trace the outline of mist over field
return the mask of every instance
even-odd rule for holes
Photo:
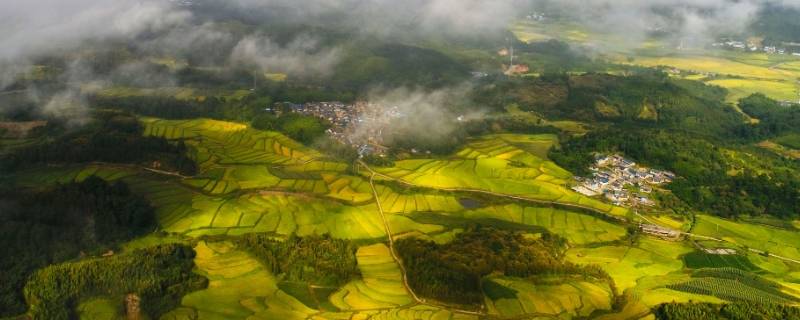
[[[225,1],[201,0],[186,2],[161,0],[77,1],[36,0],[20,3],[0,2],[0,28],[7,31],[0,35],[0,90],[8,87],[38,59],[49,55],[70,54],[73,61],[61,77],[71,79],[69,86],[57,95],[57,100],[39,102],[49,115],[57,115],[66,96],[73,102],[69,111],[82,104],[84,90],[79,90],[79,82],[92,82],[97,89],[113,83],[141,86],[174,86],[179,84],[172,74],[138,61],[102,71],[86,69],[82,60],[93,59],[79,54],[85,48],[101,47],[103,43],[124,44],[138,54],[155,58],[179,55],[190,56],[192,63],[212,67],[228,66],[273,74],[284,74],[301,79],[331,79],[347,53],[359,49],[345,47],[349,41],[357,39],[384,39],[388,38],[421,40],[445,37],[467,37],[501,32],[530,12],[540,11],[576,20],[599,32],[616,34],[632,43],[642,40],[655,30],[667,33],[673,41],[683,43],[705,43],[721,34],[735,34],[746,30],[765,5],[800,7],[799,0],[768,1],[696,0],[611,1],[607,0],[574,1],[528,0],[421,0],[401,1],[379,0],[247,0]],[[259,28],[246,28],[231,21],[237,19],[270,26]],[[276,38],[275,30],[290,31]],[[331,31],[340,39],[330,41]]]

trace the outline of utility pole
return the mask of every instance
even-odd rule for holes
[[[513,65],[514,56],[514,52],[513,41],[511,41],[509,42],[510,50],[510,63],[509,67],[512,68],[514,64]]]

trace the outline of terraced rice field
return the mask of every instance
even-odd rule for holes
[[[194,248],[197,253],[195,260],[198,272],[211,280],[207,289],[190,293],[183,298],[180,308],[166,315],[164,319],[304,319],[317,312],[307,307],[293,297],[280,290],[277,286],[275,277],[258,262],[248,254],[235,248],[230,242],[210,242],[202,241]]]
[[[174,181],[146,175],[139,175],[132,169],[91,166],[84,168],[77,168],[42,171],[26,176],[23,185],[41,185],[79,181],[93,174],[112,181],[119,179],[125,181],[134,192],[141,194],[155,206],[158,221],[164,231],[193,236],[226,234],[233,235],[255,232],[275,233],[283,235],[296,234],[301,236],[315,234],[329,234],[335,237],[351,239],[376,239],[385,237],[384,227],[374,203],[357,206],[346,205],[339,202],[311,197],[300,194],[277,192],[262,192],[245,194],[234,197],[218,197],[197,192]],[[389,223],[396,232],[420,231],[424,233],[442,231],[442,226],[421,224],[401,215],[388,216]]]
[[[601,266],[615,281],[620,291],[637,286],[637,280],[650,276],[663,276],[683,269],[683,263],[679,257],[694,250],[680,243],[671,242],[646,238],[642,238],[637,246],[633,247],[625,246],[606,246],[594,248],[580,248],[570,249],[567,253],[567,259],[575,263],[584,264],[595,264]]]
[[[390,308],[403,306],[412,303],[412,299],[406,291],[402,281],[402,275],[399,267],[392,257],[388,247],[382,243],[359,248],[356,254],[359,268],[362,274],[362,280],[356,280],[346,285],[330,297],[332,304],[342,310],[364,310],[380,308]]]
[[[388,187],[377,185],[376,188],[384,212],[389,213],[398,213],[407,214],[417,212],[456,212],[464,209],[455,196],[444,194],[429,194],[417,192],[409,193],[400,193]]]
[[[516,291],[516,298],[503,298],[492,300],[489,309],[495,314],[503,316],[535,315],[562,318],[587,317],[597,310],[610,310],[613,296],[607,284],[599,284],[583,281],[569,281],[557,284],[537,284],[521,279],[502,277],[498,277],[490,280],[512,290]]]
[[[322,156],[318,153],[278,133],[255,130],[243,124],[212,120],[170,120],[144,119],[144,135],[163,137],[169,139],[186,139],[195,150],[194,156],[201,169],[207,169],[216,165],[244,165],[248,164],[287,165],[296,165],[306,163]]]
[[[455,216],[472,220],[493,219],[527,225],[543,227],[549,231],[565,238],[572,244],[581,245],[592,243],[614,241],[624,238],[626,234],[625,228],[608,222],[594,216],[548,207],[524,207],[517,204],[509,204],[502,206],[494,206],[472,210],[460,211],[446,215]]]
[[[510,134],[494,134],[475,139],[457,153],[457,157],[462,157],[466,159],[489,158],[496,158],[521,162],[530,167],[544,167],[551,175],[566,179],[571,177],[570,173],[557,166],[553,163],[545,160],[550,148],[558,143],[558,138],[554,135],[548,134],[532,135]]]
[[[397,161],[395,167],[374,169],[379,173],[388,177],[383,179],[396,179],[414,185],[443,190],[478,190],[501,194],[519,196],[535,200],[560,203],[585,207],[604,212],[610,215],[624,216],[628,214],[628,210],[610,205],[594,199],[583,196],[568,189],[565,180],[545,173],[553,170],[546,169],[549,165],[543,165],[537,168],[511,166],[510,161],[497,158],[480,158],[473,160],[440,160],[426,159]]]

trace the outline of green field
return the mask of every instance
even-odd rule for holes
[[[80,181],[94,175],[109,181],[124,181],[135,193],[143,195],[155,208],[161,234],[142,237],[123,245],[123,251],[169,242],[195,243],[197,272],[211,279],[208,288],[185,296],[181,306],[163,319],[476,319],[474,314],[459,312],[433,303],[417,304],[403,285],[403,275],[386,244],[387,232],[377,202],[394,237],[418,237],[446,244],[471,224],[507,227],[533,234],[547,231],[560,236],[569,244],[565,259],[578,264],[595,264],[607,271],[616,284],[617,292],[627,297],[623,309],[612,311],[610,286],[580,279],[540,279],[536,281],[492,276],[493,290],[487,291],[486,313],[501,316],[521,316],[531,314],[565,319],[593,315],[641,315],[651,306],[670,301],[698,301],[719,302],[733,299],[776,301],[793,299],[771,291],[764,293],[742,293],[746,288],[721,274],[699,276],[690,272],[710,268],[733,268],[755,273],[790,290],[798,290],[798,266],[756,254],[725,256],[704,254],[685,243],[664,241],[642,236],[633,244],[619,218],[629,217],[629,210],[576,194],[568,188],[573,176],[547,159],[548,150],[558,142],[556,135],[490,135],[470,140],[462,149],[446,158],[398,160],[393,167],[375,168],[374,193],[367,167],[352,173],[349,164],[337,162],[278,133],[259,131],[242,124],[210,120],[172,121],[145,118],[146,134],[184,141],[201,169],[195,177],[181,177],[130,165],[95,164],[44,168],[19,172],[10,178],[20,186],[37,186]],[[276,278],[256,260],[227,241],[201,238],[207,236],[236,236],[248,233],[266,233],[277,237],[323,235],[358,241],[357,262],[362,277],[339,288],[312,288],[304,283],[289,283]],[[798,259],[799,233],[775,227],[698,215],[691,233],[730,240],[725,246],[746,246]],[[77,309],[82,318],[115,318],[120,308],[104,297],[81,302]],[[688,228],[689,222],[665,215],[653,218],[672,228]],[[715,241],[699,241],[706,247],[723,246]]]
[[[679,257],[693,250],[682,243],[672,242],[647,238],[643,238],[637,246],[605,246],[594,248],[580,248],[572,249],[567,252],[567,258],[573,262],[583,264],[598,264],[611,275],[620,290],[636,287],[637,281],[645,277],[665,275],[682,270],[683,264]]]
[[[597,310],[610,310],[613,296],[607,284],[600,284],[584,281],[568,281],[564,283],[542,284],[536,284],[520,279],[500,277],[489,280],[515,292],[514,297],[499,297],[495,299],[490,298],[489,310],[493,313],[502,316],[518,316],[528,314],[538,314],[562,318],[587,317]]]
[[[732,221],[705,215],[699,215],[692,233],[723,239],[742,246],[748,246],[749,248],[766,251],[793,259],[800,259],[800,233],[767,226]]]
[[[210,319],[247,319],[253,317],[261,319],[303,319],[316,312],[278,288],[275,277],[253,258],[246,253],[237,249],[227,242],[201,242],[194,248],[198,255],[195,259],[197,266],[197,272],[209,278],[210,282],[207,289],[191,293],[183,298],[182,307],[165,316],[166,319],[189,319],[193,318]]]
[[[697,269],[706,268],[736,268],[746,271],[755,272],[761,270],[757,267],[744,256],[740,255],[724,255],[710,254],[703,252],[693,252],[683,256],[683,260],[687,268]]]
[[[555,39],[580,45],[587,45],[600,51],[610,60],[623,65],[635,65],[649,67],[665,67],[682,71],[681,78],[703,81],[708,84],[722,87],[729,90],[727,101],[734,103],[740,99],[754,93],[759,92],[777,100],[798,101],[800,88],[795,79],[800,78],[800,59],[794,56],[769,54],[761,52],[738,52],[734,51],[697,49],[677,50],[674,46],[656,39],[643,39],[633,42],[612,33],[592,32],[590,28],[574,23],[559,21],[545,23],[527,21],[517,23],[510,29],[521,42],[535,42]]]
[[[520,135],[501,135],[475,140],[448,160],[436,159],[418,159],[398,161],[393,168],[373,168],[381,175],[376,178],[383,180],[398,180],[412,185],[442,190],[478,190],[493,193],[517,196],[539,201],[556,203],[586,208],[614,216],[624,216],[628,214],[627,209],[612,206],[574,192],[566,186],[572,175],[549,160],[540,157],[554,144],[554,137],[549,135],[528,136]]]

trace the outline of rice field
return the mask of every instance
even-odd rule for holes
[[[516,292],[515,298],[503,297],[494,300],[488,299],[490,312],[503,317],[510,317],[531,314],[537,314],[565,319],[580,317],[586,317],[599,310],[610,310],[613,297],[608,284],[600,284],[584,281],[567,281],[563,283],[545,284],[537,284],[521,279],[505,277],[496,277],[489,280]]]
[[[800,86],[790,81],[774,80],[742,79],[720,79],[716,80],[705,81],[707,84],[719,86],[728,89],[729,93],[726,100],[731,103],[738,103],[739,100],[748,96],[754,93],[759,92],[773,99],[780,101],[795,101],[800,99]]]
[[[456,154],[467,159],[488,158],[497,158],[521,162],[530,167],[538,167],[545,166],[551,175],[567,179],[572,176],[570,173],[557,166],[553,162],[546,161],[549,150],[558,143],[558,137],[552,134],[527,135],[519,134],[495,134],[485,136],[475,139]]]
[[[765,251],[792,259],[800,260],[800,233],[772,227],[741,222],[736,222],[706,215],[697,215],[697,221],[692,232],[701,235],[724,239],[738,245]]]
[[[685,282],[668,285],[669,289],[697,294],[701,294],[713,296],[732,302],[748,302],[790,304],[800,301],[798,297],[788,294],[787,289],[780,284],[766,279],[749,272],[734,268],[712,268],[695,270],[692,274],[692,278]]]
[[[619,240],[626,236],[626,231],[623,227],[590,215],[548,207],[527,207],[516,204],[510,204],[502,206],[493,206],[472,210],[460,211],[446,215],[472,220],[493,219],[521,224],[541,227],[568,240],[570,244],[579,245],[602,242],[609,242]]]
[[[729,90],[729,94],[726,100],[732,103],[737,103],[739,99],[743,98],[757,92],[762,93],[776,100],[797,100],[800,89],[795,80],[800,76],[800,70],[793,68],[797,61],[784,63],[767,59],[759,59],[760,54],[738,53],[726,53],[718,55],[714,53],[700,53],[696,55],[658,56],[641,56],[635,58],[632,64],[654,67],[667,66],[687,71],[726,76],[730,78],[714,78],[702,79],[705,83],[722,87]]]
[[[245,164],[288,165],[297,165],[312,161],[322,156],[317,152],[308,148],[278,133],[255,130],[246,125],[237,123],[204,119],[188,120],[163,120],[148,118],[143,120],[146,136],[157,136],[172,140],[183,139],[194,149],[193,156],[201,169],[207,169],[216,165],[241,165]]]
[[[695,269],[708,268],[735,268],[746,271],[755,272],[762,270],[750,262],[746,256],[736,254],[734,255],[722,255],[710,254],[698,251],[687,254],[682,258],[687,268]]]
[[[185,296],[182,300],[180,308],[166,315],[165,319],[252,319],[305,319],[318,311],[309,308],[293,297],[280,290],[277,285],[275,277],[261,264],[245,252],[237,249],[230,242],[210,242],[202,241],[195,247],[197,272],[209,278],[209,285],[207,289],[193,292]]]
[[[395,166],[390,168],[376,168],[375,170],[389,179],[396,179],[413,185],[442,190],[464,189],[469,190],[478,190],[508,195],[518,196],[540,201],[559,203],[584,207],[603,212],[611,215],[626,216],[629,210],[613,206],[594,199],[583,196],[567,188],[565,179],[547,174],[556,170],[548,169],[549,165],[543,165],[538,168],[512,166],[510,161],[497,158],[480,158],[472,160],[445,160],[423,159],[405,160],[396,162]]]
[[[413,301],[406,291],[402,281],[402,275],[399,267],[392,257],[388,247],[382,243],[359,248],[356,254],[359,268],[362,274],[362,279],[347,284],[331,296],[330,300],[333,305],[342,310],[364,310],[380,308],[390,308],[403,306],[409,304]]]
[[[672,242],[642,237],[636,246],[605,246],[593,248],[576,248],[568,250],[566,256],[569,261],[580,264],[596,264],[603,268],[614,280],[620,291],[637,286],[637,281],[646,277],[662,276],[682,270],[684,266],[680,257],[694,250],[681,243]]]

